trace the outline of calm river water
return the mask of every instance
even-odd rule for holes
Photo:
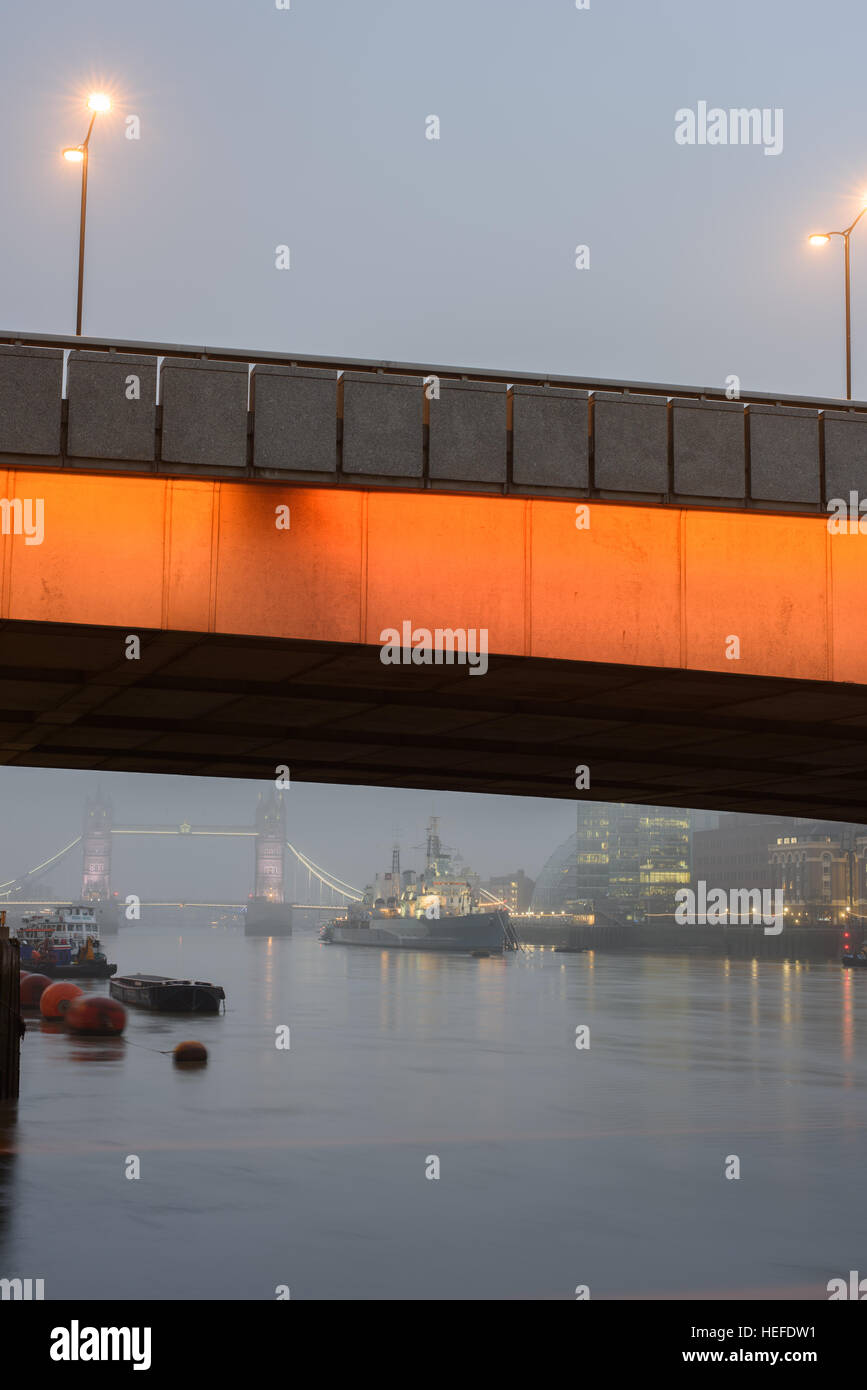
[[[570,1299],[583,1283],[594,1298],[826,1298],[826,1281],[867,1267],[862,1210],[867,1154],[867,974],[825,966],[607,954],[563,955],[538,949],[497,961],[321,946],[312,928],[285,940],[248,940],[230,930],[160,931],[138,928],[106,941],[119,969],[212,979],[227,989],[226,1015],[183,1019],[131,1011],[124,1040],[78,1040],[31,1017],[22,1047],[22,1085],[17,1117],[0,1116],[0,1277],[44,1278],[46,1298],[272,1299],[284,1284],[294,1299]],[[199,1038],[211,1052],[206,1069],[180,1072],[164,1052],[183,1038]],[[576,1027],[589,1026],[589,1049],[576,1049]],[[289,1050],[274,1045],[281,1024],[291,1029]],[[140,1158],[140,1179],[124,1176],[130,1155]],[[726,1179],[732,1155],[740,1161],[740,1178]]]

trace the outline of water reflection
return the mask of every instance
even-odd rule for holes
[[[854,1055],[855,1032],[853,970],[843,968],[841,972],[841,1051],[843,1061],[848,1064],[844,1077],[844,1084],[851,1087],[854,1083],[854,1076],[851,1066]]]
[[[88,1037],[80,1036],[70,1036],[67,1055],[70,1061],[83,1063],[118,1062],[124,1058],[126,1051],[125,1040],[121,1037]]]

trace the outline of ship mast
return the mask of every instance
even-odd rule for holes
[[[435,875],[438,869],[438,861],[441,855],[441,845],[439,833],[439,816],[431,816],[427,828],[427,844],[426,848],[427,866],[427,873]]]

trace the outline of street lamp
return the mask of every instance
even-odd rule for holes
[[[92,113],[89,127],[85,138],[81,145],[62,150],[63,158],[71,163],[80,163],[82,167],[80,226],[76,326],[76,336],[81,336],[86,210],[87,177],[89,141],[97,114],[108,112],[111,108],[111,99],[105,93],[92,93],[88,99],[87,104]]]
[[[846,399],[852,400],[851,381],[851,339],[850,324],[851,320],[850,301],[850,241],[851,233],[867,210],[867,198],[861,211],[851,224],[843,231],[809,235],[808,241],[811,246],[818,247],[828,244],[833,236],[843,237],[845,252],[845,335],[846,357]]]

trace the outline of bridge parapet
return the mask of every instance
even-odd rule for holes
[[[646,505],[744,508],[765,511],[824,512],[830,499],[867,493],[867,404],[744,392],[733,402],[720,390],[377,362],[342,361],[195,347],[0,333],[0,466],[281,480],[331,486],[403,488],[634,501]]]

